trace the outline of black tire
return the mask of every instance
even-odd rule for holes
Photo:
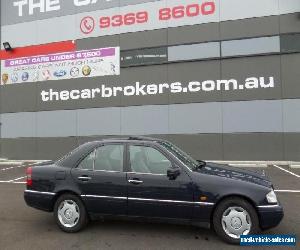
[[[233,244],[237,244],[241,243],[239,238],[237,239],[232,237],[227,234],[223,228],[222,223],[222,218],[223,214],[228,208],[233,207],[240,207],[247,211],[250,217],[252,226],[251,224],[250,232],[247,234],[255,234],[259,232],[260,230],[259,226],[259,222],[256,210],[254,208],[249,202],[242,198],[236,197],[231,197],[233,198],[228,198],[224,200],[219,204],[217,206],[214,212],[213,217],[213,226],[216,233],[221,239],[228,243]]]
[[[74,233],[79,231],[84,228],[87,224],[88,222],[88,218],[85,207],[81,200],[78,196],[71,194],[61,194],[63,195],[59,196],[55,203],[54,208],[54,214],[55,220],[60,229],[68,233]],[[76,204],[76,212],[78,209],[79,217],[74,223],[74,226],[70,225],[69,227],[64,225],[60,220],[58,212],[62,205],[64,201],[70,201],[75,203],[71,203],[72,205]]]

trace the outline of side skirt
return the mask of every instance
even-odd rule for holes
[[[133,221],[139,222],[156,223],[161,223],[183,225],[190,225],[202,228],[206,228],[209,229],[211,228],[210,223],[211,222],[204,221],[206,222],[200,221],[194,221],[187,219],[168,218],[152,217],[129,216],[125,215],[119,215],[99,214],[90,214],[91,221],[92,220],[102,220],[102,221],[106,220],[110,220]]]

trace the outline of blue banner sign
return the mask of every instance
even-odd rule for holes
[[[245,246],[295,246],[296,244],[296,235],[242,235],[240,239],[240,245]]]

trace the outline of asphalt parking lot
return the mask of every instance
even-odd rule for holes
[[[83,231],[76,234],[66,234],[59,230],[54,221],[52,214],[43,212],[27,207],[23,199],[23,192],[25,188],[25,166],[0,164],[0,249],[70,249],[225,249],[237,249],[242,247],[229,245],[219,240],[212,230],[201,229],[189,226],[182,226],[163,224],[151,224],[113,221],[97,222],[93,222]],[[264,170],[266,174],[272,180],[280,200],[285,210],[285,217],[279,226],[263,233],[274,234],[296,234],[298,238],[300,234],[300,169],[291,169],[285,166],[270,166],[266,168],[251,168],[251,170],[260,171]],[[276,249],[273,247],[252,247],[258,249]],[[300,245],[298,239],[297,246],[299,250]],[[291,172],[283,171],[287,170]]]

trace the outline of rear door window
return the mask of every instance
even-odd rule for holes
[[[123,161],[124,145],[117,144],[113,144],[111,145],[107,145],[100,147],[96,149],[95,160],[94,170],[103,171],[116,171],[120,172],[123,171]]]

